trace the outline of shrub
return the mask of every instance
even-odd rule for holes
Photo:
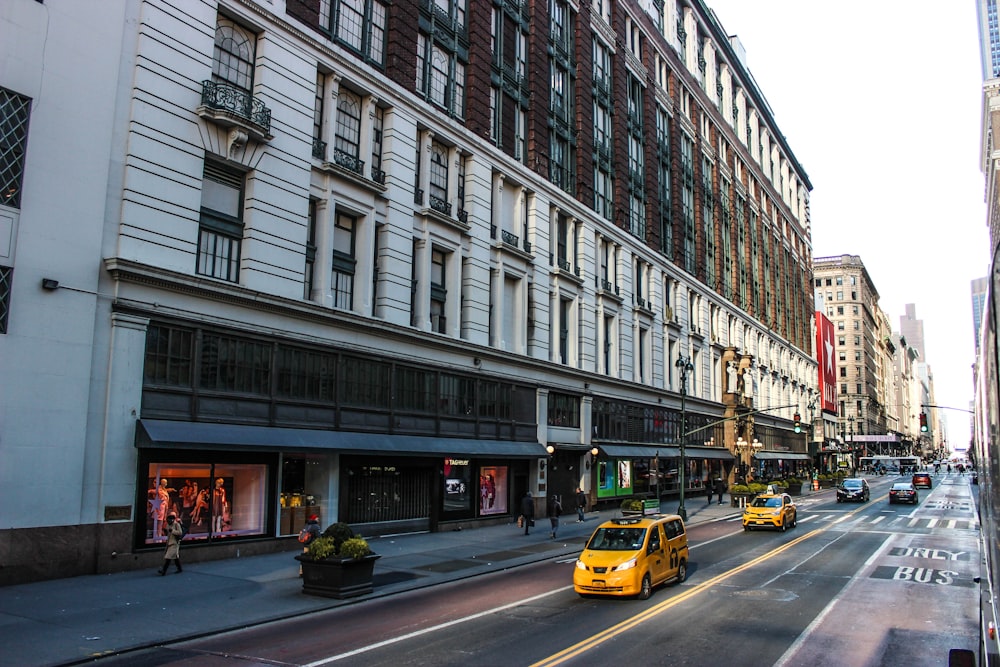
[[[626,511],[639,511],[643,510],[643,504],[641,500],[637,499],[624,499],[621,504],[621,510]]]
[[[354,535],[353,531],[347,523],[341,522],[337,522],[327,527],[324,531],[322,536],[331,538],[335,543],[334,553],[339,553],[342,545],[345,541],[351,539]]]
[[[792,476],[793,477],[789,477],[785,480],[788,485],[801,484],[802,480],[796,477]]]
[[[335,536],[323,535],[308,545],[308,552],[302,555],[306,558],[317,561],[321,560],[341,558],[346,559],[359,559],[372,553],[368,543],[363,537],[353,536],[346,539],[338,546]]]
[[[730,494],[748,494],[751,492],[749,486],[744,484],[733,484],[729,489]]]
[[[345,541],[341,546],[339,553],[340,556],[345,558],[360,559],[372,553],[367,542],[363,537],[355,536]]]

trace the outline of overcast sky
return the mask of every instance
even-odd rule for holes
[[[906,303],[915,303],[917,317],[924,322],[926,360],[932,367],[938,405],[967,409],[973,397],[972,365],[975,357],[970,282],[989,273],[989,247],[983,176],[980,166],[982,80],[974,0],[949,3],[918,3],[907,0],[869,0],[837,3],[811,0],[706,0],[730,35],[737,35],[746,50],[747,64],[772,109],[779,129],[812,182],[811,215],[814,257],[854,254],[861,257],[880,296],[880,304],[896,331]],[[956,411],[940,411],[947,422],[951,448],[964,448],[970,436],[969,414]]]

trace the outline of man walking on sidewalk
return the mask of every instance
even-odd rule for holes
[[[578,518],[577,522],[585,522],[585,514],[587,502],[587,497],[580,487],[577,487],[576,492],[576,501]]]
[[[721,505],[723,504],[723,496],[727,489],[726,483],[722,477],[716,478],[715,487],[715,492],[718,496],[718,504]],[[710,498],[711,501],[711,495]]]
[[[524,528],[524,534],[529,536],[529,527],[533,524],[534,510],[534,503],[531,492],[529,490],[522,499],[521,504],[521,514],[523,518]]]

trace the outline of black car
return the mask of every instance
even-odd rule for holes
[[[850,501],[867,502],[870,497],[870,490],[866,480],[862,478],[844,478],[837,488],[837,502],[846,502]]]
[[[914,504],[918,504],[918,494],[912,482],[900,482],[893,485],[889,492],[889,503],[892,504],[898,502],[909,502]]]

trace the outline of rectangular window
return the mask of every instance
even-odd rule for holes
[[[399,367],[396,371],[396,386],[395,393],[397,409],[432,414],[436,409],[436,402],[435,398],[438,394],[437,385],[437,374],[428,370],[413,368]]]
[[[560,299],[559,353],[559,357],[560,363],[569,365],[570,361],[570,320],[572,309],[572,300],[568,299]]]
[[[16,208],[20,208],[30,110],[30,99],[0,86],[0,205]]]
[[[446,284],[446,253],[436,249],[431,252],[432,267],[431,265],[430,304],[431,330],[442,334],[447,332],[446,314],[445,310],[447,293]]]
[[[372,360],[350,357],[342,357],[340,373],[338,377],[339,396],[342,404],[347,405],[374,408],[390,408],[390,368],[388,364]]]
[[[6,334],[8,330],[8,323],[12,290],[12,279],[13,267],[0,266],[0,334]]]
[[[309,350],[282,346],[278,348],[276,369],[277,381],[275,392],[278,397],[312,401],[332,402],[334,400],[336,359],[335,355]]]
[[[384,4],[377,0],[320,0],[320,24],[328,28],[334,41],[354,52],[370,63],[382,68],[384,62],[386,21],[386,9]]]
[[[173,513],[187,531],[184,540],[205,542],[220,538],[264,535],[267,515],[266,506],[269,484],[268,466],[263,464],[158,462],[149,464],[146,498],[145,536],[144,545],[164,544],[167,539],[167,517]]]
[[[561,427],[580,428],[580,397],[556,392],[550,392],[547,399],[548,425]]]
[[[385,175],[381,168],[382,164],[383,130],[384,110],[380,107],[375,106],[372,130],[371,178],[378,183],[385,184]]]
[[[225,166],[206,161],[203,174],[197,266],[197,273],[232,282],[238,282],[240,256],[240,246],[243,234],[242,214],[244,189],[244,174]]]
[[[449,10],[443,11],[440,1],[433,3],[421,3],[421,31],[418,36],[417,51],[416,86],[418,91],[423,94],[425,100],[447,111],[451,116],[464,117],[465,72],[467,55],[460,55],[457,49],[458,38],[466,38],[464,2],[451,2]],[[423,32],[424,27],[430,28],[430,35]],[[444,44],[451,45],[451,50],[447,49]]]
[[[190,387],[192,383],[193,371],[193,349],[194,335],[192,331],[162,325],[150,324],[147,330],[143,380],[145,384],[167,386]]]
[[[314,104],[313,135],[313,146],[312,153],[314,158],[321,159],[325,159],[326,153],[326,143],[323,139],[324,135],[323,130],[323,125],[325,98],[325,85],[326,77],[321,71],[317,71]]]
[[[231,337],[207,332],[202,337],[201,354],[200,385],[202,389],[262,395],[269,395],[270,389],[272,345],[268,343]]]
[[[317,200],[311,198],[309,203],[307,236],[305,250],[304,285],[304,294],[303,298],[307,300],[311,299],[314,283],[314,271],[316,251],[317,214]]]
[[[353,310],[353,294],[356,264],[355,244],[357,221],[355,217],[338,211],[336,218],[334,233],[333,262],[331,291],[333,296],[333,307],[348,310]]]

